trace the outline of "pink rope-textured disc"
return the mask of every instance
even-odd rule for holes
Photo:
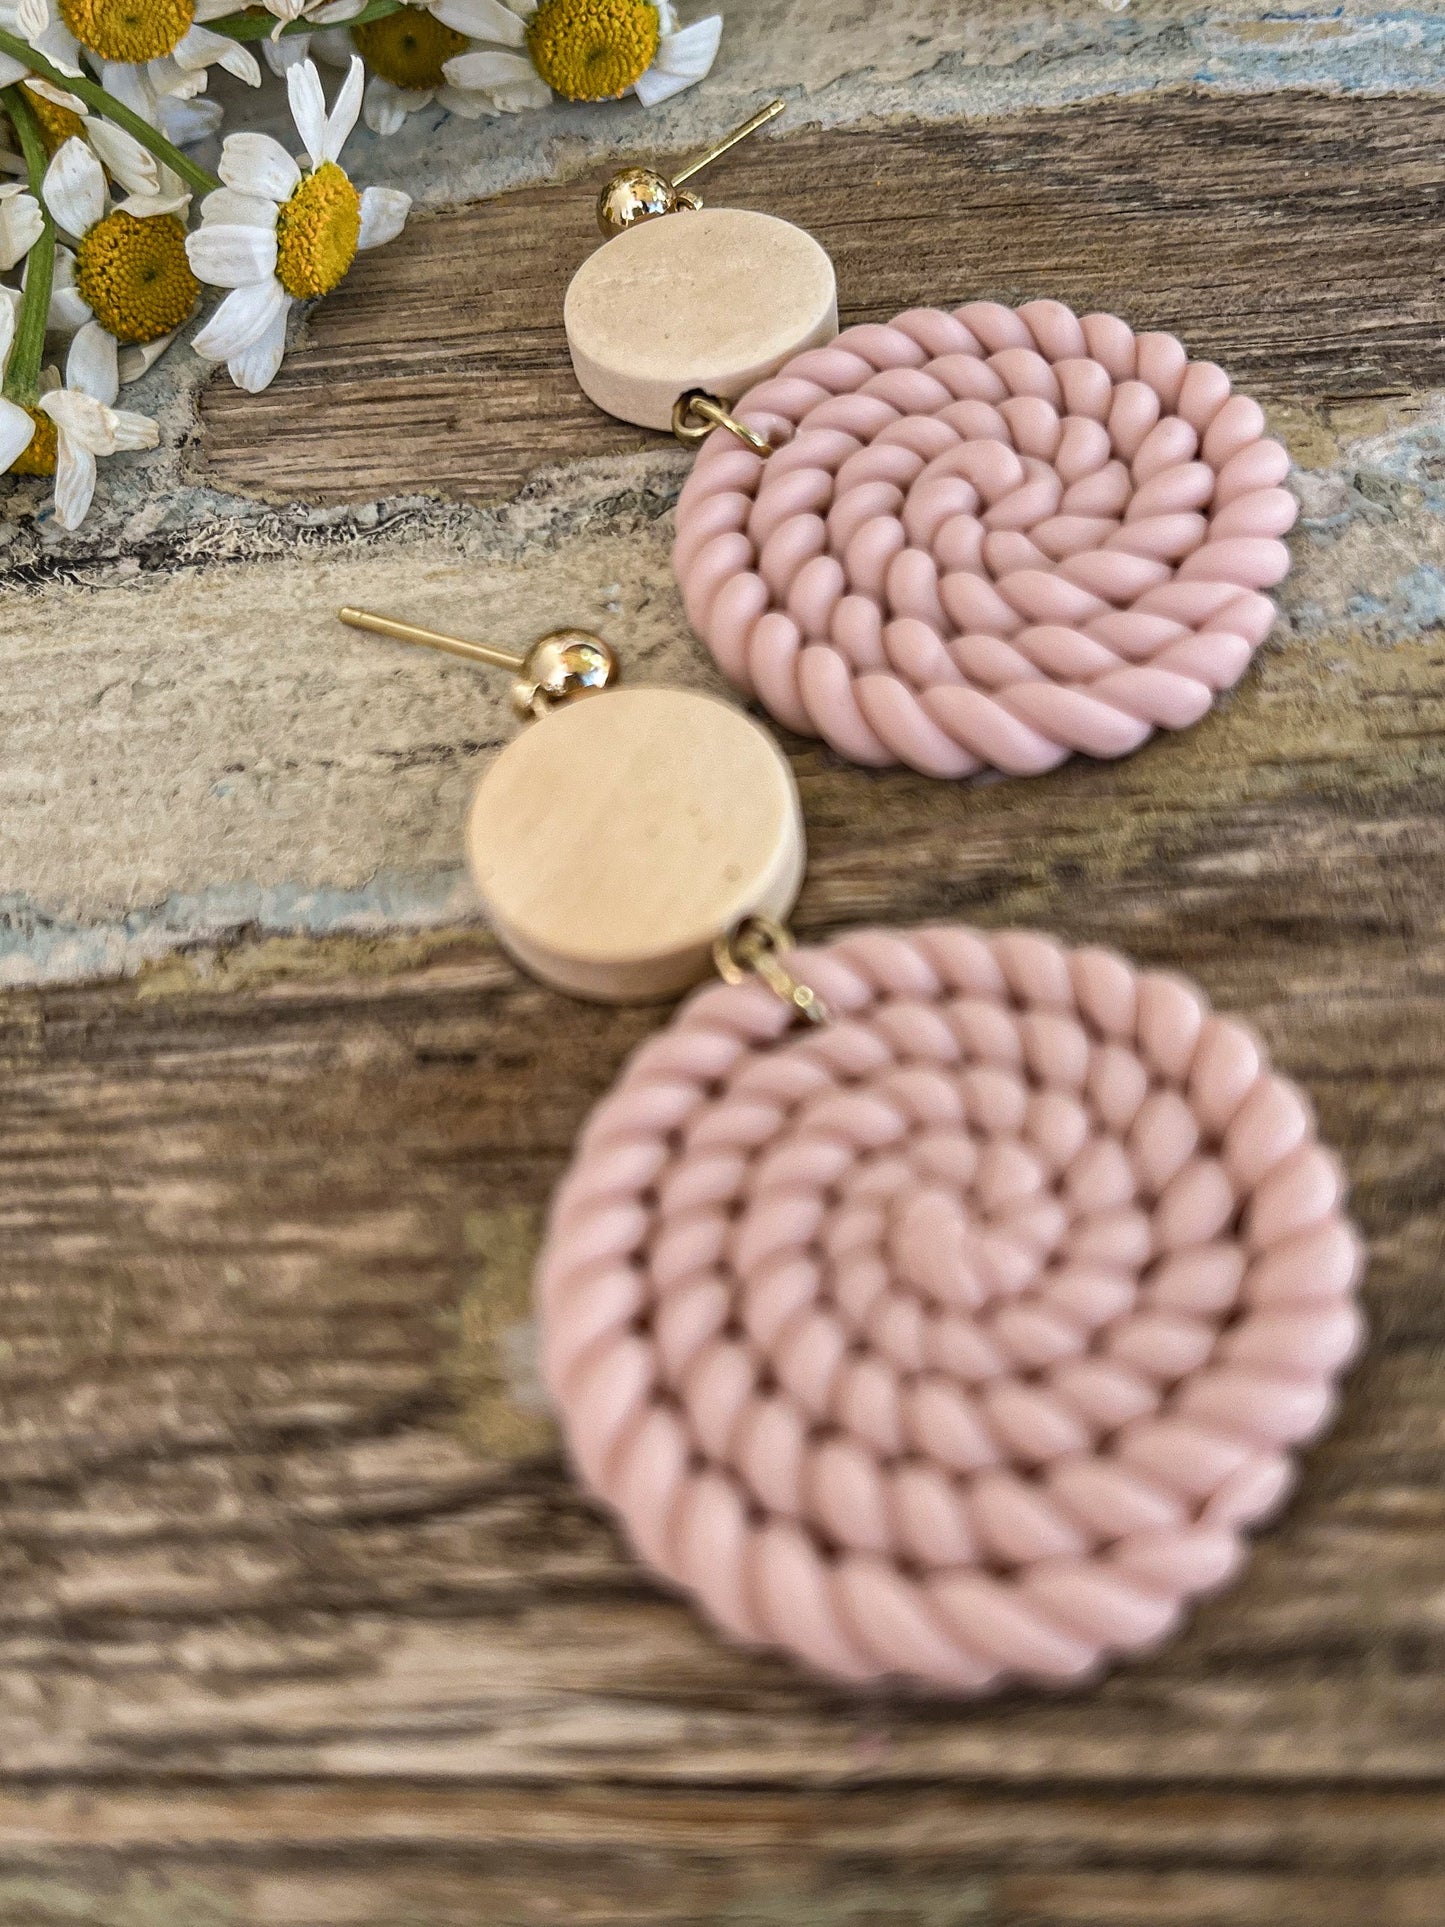
[[[1243,1531],[1278,1506],[1292,1479],[1291,1448],[1320,1430],[1362,1327],[1354,1297],[1360,1246],[1341,1210],[1342,1178],[1295,1086],[1270,1072],[1258,1040],[1184,981],[1021,932],[990,936],[954,926],[905,934],[868,931],[790,957],[789,968],[828,1002],[830,1022],[804,1031],[760,984],[704,989],[632,1061],[593,1115],[557,1196],[539,1277],[546,1375],[582,1478],[619,1513],[636,1550],[731,1634],[850,1680],[895,1675],[968,1694],[1016,1678],[1066,1682],[1163,1638],[1191,1597],[1223,1584],[1241,1559]]]
[[[728,677],[790,729],[822,737],[843,756],[868,765],[907,764],[929,775],[960,778],[989,767],[1021,776],[1052,769],[1074,752],[1112,758],[1136,750],[1156,729],[1189,727],[1239,678],[1277,613],[1266,593],[1290,566],[1282,537],[1297,516],[1284,448],[1264,436],[1263,412],[1213,363],[1192,361],[1172,334],[1134,332],[1119,318],[1036,300],[1016,310],[994,303],[905,312],[889,324],[850,327],[832,345],[802,353],[739,402],[737,414],[775,444],[764,460],[721,431],[706,441],[678,502],[674,563],[689,619]]]

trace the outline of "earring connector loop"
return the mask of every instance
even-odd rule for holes
[[[794,939],[784,924],[761,913],[745,918],[713,944],[714,966],[724,982],[735,986],[755,975],[780,999],[811,1024],[822,1025],[832,1020],[828,1007],[812,988],[794,977],[780,959],[794,947]]]
[[[741,441],[750,451],[765,457],[773,452],[772,443],[732,414],[729,403],[700,391],[690,391],[677,399],[672,412],[672,433],[687,447],[698,447],[716,427],[725,429]]]

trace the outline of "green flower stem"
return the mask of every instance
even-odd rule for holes
[[[33,409],[39,397],[39,382],[53,283],[56,240],[55,227],[40,196],[47,159],[36,118],[19,85],[3,88],[3,98],[26,160],[29,187],[40,205],[43,231],[30,249],[12,350],[3,385],[4,396],[21,407]]]
[[[23,39],[5,29],[0,29],[0,50],[28,67],[36,76],[80,99],[85,105],[122,128],[200,194],[208,194],[221,186],[217,178],[186,156],[152,126],[87,76],[62,73]]]
[[[239,13],[235,15],[207,21],[207,28],[239,41],[253,41],[267,37],[276,29],[274,17],[264,14]],[[350,28],[384,18],[400,10],[403,0],[367,0],[367,4],[351,19],[332,23],[339,27]],[[289,23],[281,29],[281,36],[319,31],[317,23],[303,18]]]

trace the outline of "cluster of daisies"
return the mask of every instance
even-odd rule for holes
[[[722,26],[716,15],[682,28],[667,0],[195,0],[0,0],[0,102],[14,141],[1,151],[0,218],[0,283],[0,472],[54,478],[54,518],[68,530],[79,526],[95,495],[97,458],[157,445],[156,421],[117,405],[122,386],[147,370],[213,291],[222,294],[191,342],[250,393],[270,384],[284,355],[290,308],[336,289],[359,252],[396,237],[406,221],[411,197],[396,189],[354,187],[339,158],[358,117],[383,136],[432,103],[463,118],[526,111],[554,98],[595,101],[632,93],[651,106],[690,86],[711,69]],[[226,134],[215,176],[185,150],[222,130],[223,106],[206,94],[214,66],[255,87],[264,80],[254,47],[285,85],[303,157],[260,131]],[[344,75],[329,111],[316,61],[336,65]]]

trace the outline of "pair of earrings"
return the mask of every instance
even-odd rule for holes
[[[546,982],[608,1001],[666,995],[719,971],[633,1059],[588,1122],[553,1207],[538,1283],[546,1374],[581,1476],[619,1515],[637,1552],[733,1635],[847,1680],[895,1679],[966,1695],[1012,1680],[1074,1682],[1153,1644],[1241,1562],[1244,1536],[1289,1490],[1293,1448],[1320,1430],[1358,1336],[1359,1241],[1342,1212],[1343,1180],[1297,1088],[1271,1071],[1259,1040],[1180,979],[1028,932],[865,930],[816,948],[792,949],[784,925],[804,873],[803,825],[790,770],[769,736],[732,707],[687,691],[612,689],[617,660],[598,637],[561,631],[520,658],[348,610],[344,619],[514,670],[518,709],[536,719],[482,777],[467,834],[473,872],[500,939]],[[1041,773],[1076,751],[1111,757],[1196,719],[1241,672],[1272,619],[1294,504],[1258,407],[1172,338],[1049,302],[916,311],[834,336],[813,257],[790,240],[780,258],[807,262],[790,311],[809,336],[727,385],[729,333],[705,287],[714,223],[657,178],[604,194],[604,214],[645,211],[581,270],[568,297],[569,336],[583,385],[630,419],[718,422],[679,497],[676,567],[689,617],[732,682],[783,722],[863,764],[904,763],[938,776]],[[642,306],[706,322],[697,355],[679,333],[648,373],[625,345]],[[758,313],[740,316],[735,359],[758,353]]]

